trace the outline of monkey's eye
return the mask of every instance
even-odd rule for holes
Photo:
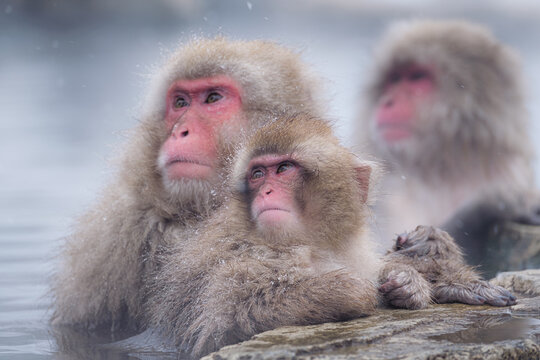
[[[399,82],[401,80],[401,76],[400,73],[396,72],[392,72],[388,77],[387,83],[392,84]]]
[[[264,172],[259,168],[255,168],[257,169],[252,170],[250,178],[252,180],[256,180],[264,177]]]
[[[185,107],[189,105],[188,101],[183,97],[181,96],[177,96],[174,100],[173,106],[176,108],[180,108]]]
[[[206,103],[211,104],[209,103],[213,103],[223,98],[224,97],[220,94],[216,92],[213,92],[209,94],[205,102]]]
[[[294,167],[295,166],[291,163],[289,162],[286,162],[279,164],[278,169],[277,167],[276,173],[278,173],[278,174],[286,171]]]
[[[416,81],[428,78],[429,76],[427,72],[423,70],[419,70],[417,71],[413,71],[409,76],[409,80],[414,81]]]

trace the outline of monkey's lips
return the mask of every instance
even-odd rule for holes
[[[213,168],[209,163],[202,162],[197,159],[184,157],[177,157],[168,160],[165,165],[169,179],[180,179],[184,178],[193,179],[205,179],[209,177],[213,172]]]
[[[408,138],[412,135],[412,130],[409,125],[402,122],[395,121],[389,122],[380,122],[376,125],[379,132],[382,136],[385,141],[389,142],[393,142],[401,140]]]
[[[265,207],[258,210],[257,216],[257,220],[264,223],[273,225],[282,224],[287,221],[288,221],[291,216],[291,211],[287,209],[275,207]]]

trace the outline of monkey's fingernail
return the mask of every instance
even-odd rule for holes
[[[505,305],[501,305],[504,306],[508,306],[516,304],[516,300],[514,296],[505,296],[501,298],[503,299],[501,300],[505,301]]]

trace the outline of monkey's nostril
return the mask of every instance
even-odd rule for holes
[[[182,132],[181,131],[181,136],[184,137],[188,136],[189,132],[190,131],[186,130]]]

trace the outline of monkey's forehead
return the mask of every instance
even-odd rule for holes
[[[239,83],[244,94],[243,105],[249,109],[263,109],[267,111],[278,108],[291,108],[295,109],[306,108],[313,109],[322,114],[322,89],[319,78],[307,64],[303,63],[298,53],[288,48],[272,42],[256,40],[252,41],[233,41],[222,38],[215,39],[196,39],[179,48],[168,60],[152,77],[150,93],[146,100],[148,104],[144,106],[145,113],[159,111],[163,112],[165,107],[163,96],[171,82],[181,79],[195,79],[220,75],[227,75]]]
[[[461,57],[470,61],[492,61],[494,54],[502,52],[502,56],[509,58],[513,57],[512,53],[497,40],[488,29],[483,26],[460,20],[435,21],[431,20],[416,20],[396,23],[387,30],[375,52],[376,62],[379,68],[389,70],[397,65],[413,62],[427,64],[444,64],[451,67],[451,64]]]

